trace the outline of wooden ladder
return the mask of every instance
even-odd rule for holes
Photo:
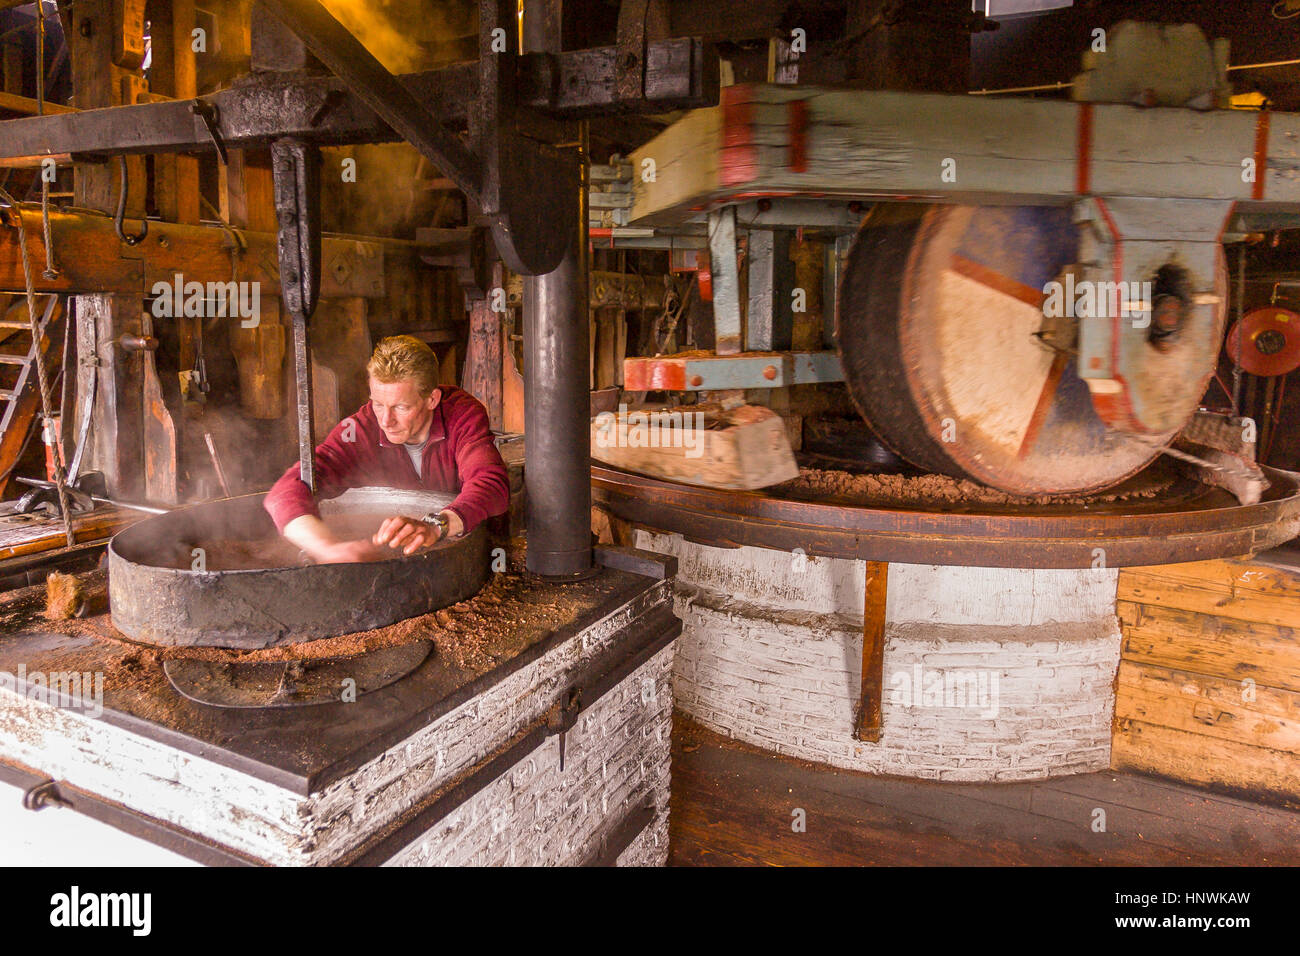
[[[18,378],[11,388],[0,388],[0,477],[0,498],[5,494],[33,423],[40,416],[41,406],[36,358],[38,352],[46,362],[47,378],[52,388],[62,361],[62,340],[55,334],[62,325],[63,311],[59,295],[49,295],[38,323],[38,333],[25,355],[0,354],[0,366],[19,366]],[[24,318],[12,318],[14,314],[26,315],[25,296],[17,299],[20,308],[9,308],[0,314],[0,341],[19,331],[30,331],[30,323]]]

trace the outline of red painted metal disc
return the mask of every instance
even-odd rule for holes
[[[1269,307],[1249,311],[1230,329],[1225,347],[1230,358],[1239,363],[1246,372],[1263,377],[1284,375],[1300,367],[1300,313],[1283,308]]]

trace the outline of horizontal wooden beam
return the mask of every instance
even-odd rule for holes
[[[647,54],[646,95],[632,104],[620,100],[615,85],[616,47],[518,56],[518,105],[555,118],[580,118],[636,109],[670,110],[705,106],[717,102],[717,78],[710,49],[698,40],[676,39],[652,42]],[[274,140],[291,135],[319,145],[393,141],[400,137],[371,109],[333,76],[296,76],[263,77],[197,98],[207,106],[217,136],[228,149],[265,147]],[[86,110],[70,115],[21,118],[0,122],[0,159],[58,153],[97,155],[204,151],[214,148],[213,135],[194,107],[195,99]],[[477,61],[395,78],[416,102],[435,104],[436,121],[447,130],[458,132],[466,127],[478,93]]]
[[[40,105],[36,99],[6,92],[0,92],[0,109],[18,112],[31,116],[37,116],[40,111]],[[47,101],[44,104],[44,111],[46,115],[73,113],[78,112],[75,108],[60,104]]]
[[[1236,200],[1245,209],[1300,213],[1300,114],[1225,110],[1202,111],[1031,99],[770,85],[726,87],[722,106],[694,111],[634,153],[632,226],[660,226],[701,218],[713,206],[765,197],[804,196],[851,201],[877,199],[972,203],[1066,204],[1081,196]]]
[[[50,216],[57,278],[44,278],[45,249],[38,206],[25,206],[23,218],[31,262],[43,267],[32,270],[37,293],[97,293],[148,294],[156,282],[173,282],[177,273],[186,281],[210,282],[243,281],[260,283],[264,295],[279,295],[277,240],[275,233],[238,231],[246,248],[232,257],[233,233],[223,227],[150,222],[147,240],[131,248],[116,237],[111,218],[84,213],[52,211]],[[396,269],[420,269],[420,244],[387,239],[325,237],[323,241],[321,297],[354,297],[379,298],[386,295],[386,276]],[[11,212],[7,223],[0,227],[0,292],[23,292],[24,284],[16,224]]]

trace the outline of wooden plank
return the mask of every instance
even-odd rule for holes
[[[1274,799],[1300,808],[1300,769],[1293,755],[1128,719],[1118,721],[1112,744],[1112,766],[1118,770],[1135,770],[1203,786],[1216,787],[1250,799]]]
[[[882,710],[883,698],[883,660],[886,637],[886,618],[888,562],[866,561],[865,567],[863,637],[861,672],[861,694],[854,736],[857,740],[878,742],[883,732]]]
[[[0,109],[8,110],[32,116],[38,115],[39,104],[36,99],[7,92],[0,93]],[[52,102],[46,101],[44,107],[46,115],[76,112],[75,108]],[[10,48],[6,46],[6,51]]]
[[[975,202],[1016,194],[1026,202],[1067,203],[1075,198],[1081,164],[1076,133],[1081,109],[1091,110],[1093,134],[1086,162],[1093,195],[1249,201],[1256,199],[1255,183],[1243,182],[1241,158],[1255,155],[1257,113],[1242,111],[1143,110],[1122,104],[1079,104],[1063,101],[868,90],[834,90],[809,86],[757,85],[725,88],[723,106],[692,113],[634,153],[632,224],[665,224],[686,219],[711,204],[737,195],[817,193],[829,197],[941,197],[948,201]],[[1289,174],[1300,160],[1300,115],[1273,113],[1263,199],[1300,205],[1300,181]],[[792,122],[800,122],[807,117],[802,164],[791,164]],[[655,160],[657,179],[646,183],[639,174],[646,158]],[[746,109],[727,111],[742,96]],[[745,144],[743,163],[733,147]]]
[[[94,317],[95,360],[99,376],[91,431],[91,445],[83,469],[103,471],[109,496],[121,500],[137,502],[144,500],[144,358],[140,352],[129,352],[117,344],[123,334],[139,336],[144,334],[141,301],[137,296],[99,294],[77,297],[77,313]]]
[[[1118,600],[1153,606],[1178,609],[1210,615],[1286,627],[1300,623],[1300,591],[1275,585],[1277,575],[1286,574],[1262,567],[1247,570],[1239,583],[1176,577],[1164,571],[1158,573],[1148,570],[1139,573],[1126,569],[1120,572],[1117,593]]]
[[[66,537],[62,523],[44,516],[2,516],[0,520],[0,560],[58,549],[66,547]],[[100,506],[90,514],[74,517],[74,534],[78,543],[106,538],[147,515],[111,506]]]
[[[1230,680],[1254,679],[1259,685],[1300,693],[1300,628],[1257,623],[1175,609],[1142,605],[1120,600],[1117,607],[1124,636],[1121,654],[1126,660],[1178,669]]]
[[[1117,719],[1129,719],[1220,739],[1283,752],[1292,755],[1300,774],[1300,694],[1197,674],[1191,672],[1121,661],[1117,677],[1115,715]]]
[[[1228,558],[1168,565],[1124,568],[1120,575],[1136,578],[1153,577],[1207,587],[1219,587],[1229,592],[1256,591],[1273,594],[1290,594],[1300,601],[1300,573],[1262,564],[1249,559]]]

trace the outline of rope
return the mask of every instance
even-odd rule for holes
[[[46,266],[42,276],[48,280],[56,280],[59,276],[59,272],[54,264],[52,229],[49,216],[49,184],[44,175],[44,170],[42,170],[41,178],[42,192],[41,203],[42,215],[43,239],[45,248]]]
[[[0,197],[12,210],[17,220],[20,254],[22,263],[29,322],[32,338],[32,352],[37,371],[42,413],[43,436],[54,435],[49,384],[40,344],[41,330],[37,320],[35,291],[25,227],[20,206],[7,191],[0,187]],[[67,492],[61,450],[57,439],[50,444],[55,465],[55,484],[66,537],[67,545],[72,548],[76,544]]]

